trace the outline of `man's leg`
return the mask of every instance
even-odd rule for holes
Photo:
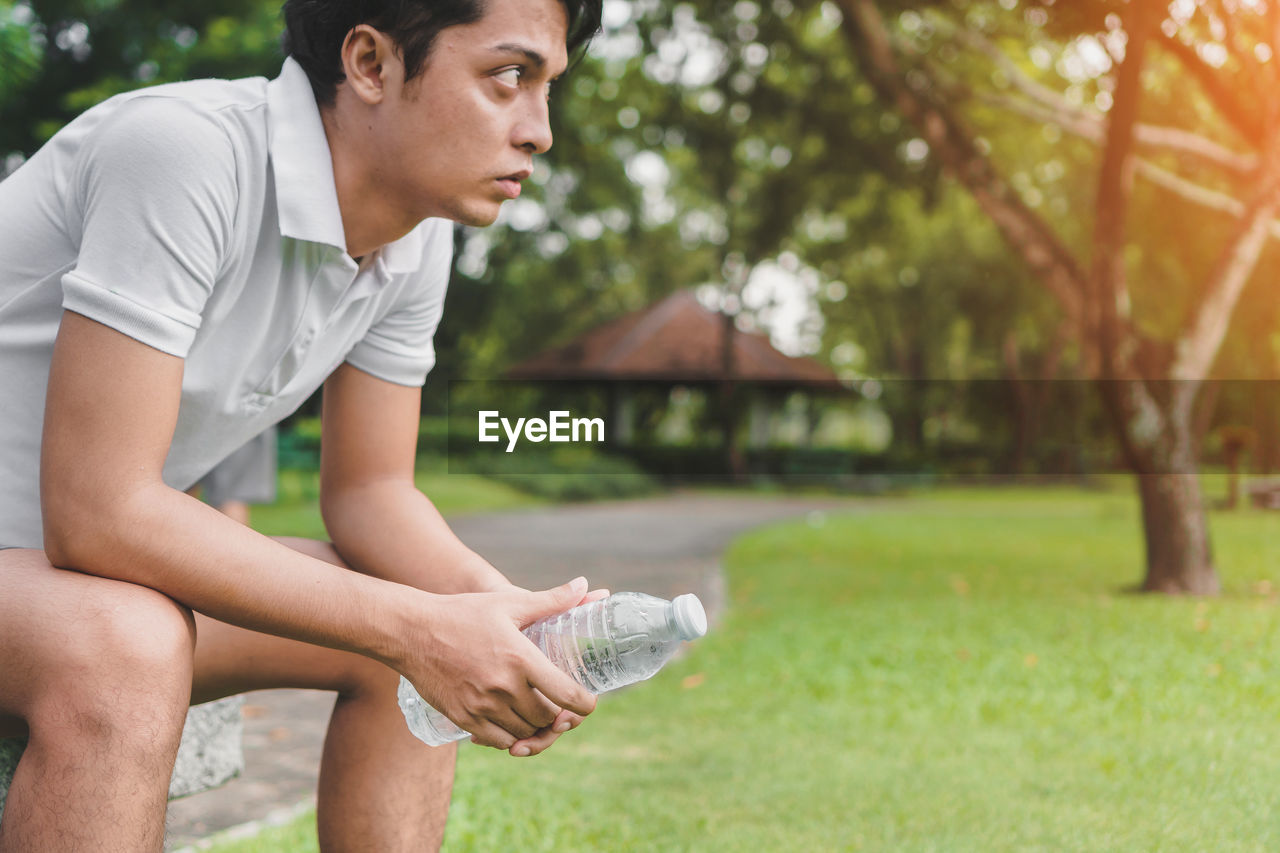
[[[365,657],[236,628],[198,615],[193,703],[258,689],[288,687],[336,690],[338,695],[325,742],[318,797],[318,831],[322,851],[389,853],[438,849],[442,839],[450,800],[456,751],[453,746],[428,748],[409,733],[395,699],[399,676],[383,665]],[[343,564],[330,546],[313,541],[288,539],[285,544],[338,565]]]
[[[190,613],[167,597],[143,587],[53,568],[39,550],[0,550],[0,737],[28,733],[30,742],[16,770],[0,824],[0,851],[82,851],[132,853],[161,850],[167,792],[190,693],[194,636]]]

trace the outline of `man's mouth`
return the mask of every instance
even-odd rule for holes
[[[521,185],[520,181],[513,178],[506,177],[497,179],[497,182],[504,194],[510,199],[515,199],[520,195],[521,189]]]
[[[515,199],[520,195],[521,189],[521,182],[525,179],[529,177],[532,171],[531,169],[526,169],[515,173],[497,178],[497,181],[503,192],[509,199]]]

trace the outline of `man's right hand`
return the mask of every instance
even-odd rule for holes
[[[474,736],[472,741],[504,750],[552,725],[562,709],[584,717],[594,709],[597,697],[554,666],[520,631],[523,627],[545,617],[561,613],[581,603],[588,588],[584,578],[546,591],[532,592],[514,587],[494,592],[438,596],[425,631],[427,638],[417,647],[406,650],[400,669],[430,705]]]

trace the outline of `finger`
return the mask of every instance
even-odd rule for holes
[[[562,710],[552,725],[552,730],[558,734],[562,734],[576,728],[582,724],[584,718],[572,712]]]
[[[549,727],[540,731],[533,736],[516,742],[507,752],[514,757],[528,757],[539,754],[552,745],[559,736],[559,733],[554,732]]]
[[[596,706],[596,696],[557,668],[544,656],[537,654],[531,662],[529,673],[529,684],[538,690],[549,700],[557,706],[583,716],[590,714]]]
[[[580,602],[588,590],[588,584],[585,578],[580,577],[568,583],[545,591],[528,593],[521,596],[514,606],[511,613],[519,627],[524,627],[540,619],[565,612]]]
[[[538,731],[533,736],[519,740],[509,749],[510,754],[516,757],[524,757],[536,755],[548,748],[563,734],[571,730],[581,724],[583,718],[571,712],[563,711],[558,715],[554,724]]]
[[[584,604],[607,598],[610,594],[610,590],[606,589],[599,589],[597,590],[592,590],[585,595],[580,604]]]
[[[544,726],[531,723],[522,716],[510,705],[508,700],[495,698],[478,706],[471,716],[470,725],[463,723],[461,727],[477,736],[484,745],[506,749],[517,740],[531,736]]]
[[[505,750],[509,750],[517,742],[517,738],[495,724],[481,720],[475,720],[471,726],[463,726],[472,732],[471,742],[475,744]]]
[[[505,707],[492,713],[488,717],[488,721],[502,730],[516,740],[529,737],[543,727],[526,720],[515,708]]]
[[[545,697],[540,691],[531,687],[526,695],[518,697],[514,709],[535,731],[553,725],[561,709]]]

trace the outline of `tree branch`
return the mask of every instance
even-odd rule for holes
[[[1179,128],[1167,127],[1138,123],[1135,127],[1135,139],[1140,146],[1147,149],[1159,149],[1192,155],[1202,160],[1225,168],[1238,174],[1249,175],[1256,171],[1259,159],[1253,154],[1243,154],[1197,134]]]
[[[1270,157],[1267,172],[1210,274],[1203,296],[1193,308],[1175,345],[1174,360],[1170,369],[1170,379],[1196,382],[1205,378],[1219,350],[1241,291],[1254,270],[1280,203],[1280,170],[1277,163],[1278,158],[1274,151]]]
[[[1238,218],[1245,215],[1246,205],[1233,196],[1198,184],[1157,165],[1149,160],[1139,157],[1134,160],[1135,173],[1193,204]],[[1102,144],[1106,126],[1101,121],[1092,117],[1082,118],[1077,115],[1056,114],[1042,106],[1005,95],[979,93],[975,96],[986,104],[1013,112],[1033,121],[1050,124],[1092,143]],[[1272,220],[1267,227],[1269,236],[1280,240],[1280,220]],[[1135,128],[1135,138],[1143,127],[1138,124]]]
[[[1084,275],[1070,251],[1044,221],[1020,199],[976,145],[972,134],[964,128],[952,110],[931,98],[925,86],[912,86],[900,71],[884,21],[872,0],[835,0],[843,15],[843,26],[854,56],[865,76],[886,104],[892,104],[909,123],[916,127],[947,170],[966,187],[1004,236],[1059,302],[1073,326],[1083,320]]]
[[[1061,110],[1045,104],[1031,101],[1006,94],[983,91],[973,93],[959,87],[953,87],[950,91],[956,94],[975,98],[984,104],[1014,113],[1035,122],[1052,125],[1068,133],[1093,143],[1101,143],[1105,134],[1105,124],[1101,117],[1075,109]]]
[[[1176,194],[1186,200],[1206,208],[1225,213],[1237,218],[1244,217],[1247,205],[1232,196],[1196,184],[1143,159],[1138,159],[1135,164],[1136,172],[1155,184]],[[1268,236],[1280,240],[1280,221],[1273,219],[1266,224]]]
[[[1062,115],[1037,104],[1005,95],[992,95],[986,92],[977,92],[974,96],[985,104],[1009,111],[1033,122],[1049,124],[1095,145],[1101,145],[1106,128],[1101,119],[1076,114]],[[1134,160],[1134,172],[1186,201],[1239,218],[1244,215],[1244,203],[1227,193],[1210,189],[1159,166],[1148,159],[1138,158]],[[1267,226],[1267,233],[1280,241],[1280,220],[1272,220]],[[1138,139],[1143,127],[1138,124],[1134,129],[1134,136]]]
[[[1134,133],[1142,89],[1141,76],[1147,42],[1154,22],[1146,8],[1151,4],[1135,4],[1126,23],[1128,38],[1124,57],[1117,69],[1114,104],[1109,112],[1095,204],[1095,224],[1090,282],[1095,291],[1091,303],[1098,313],[1090,325],[1097,329],[1100,359],[1106,378],[1135,378],[1133,360],[1137,342],[1125,333],[1129,318],[1129,300],[1124,262],[1128,212],[1132,194],[1134,162]]]
[[[1241,35],[1237,24],[1242,12],[1238,7],[1234,11],[1226,8],[1221,0],[1217,0],[1212,13],[1222,25],[1224,34],[1223,43],[1230,56],[1234,58],[1247,81],[1253,101],[1259,104],[1270,104],[1272,100],[1266,86],[1260,75],[1251,72],[1260,70],[1256,56],[1242,46]],[[1264,114],[1263,124],[1266,138],[1271,137],[1271,129],[1266,125],[1270,118]]]
[[[1134,139],[1144,150],[1161,151],[1186,154],[1241,175],[1251,175],[1256,172],[1258,160],[1255,155],[1239,153],[1197,134],[1182,129],[1137,123],[1134,127]],[[1100,143],[1104,140],[1106,123],[1104,117],[1077,108],[1055,109],[1048,105],[1035,103],[1009,96],[982,92],[975,96],[983,102],[1016,113],[1031,120],[1053,125],[1068,133],[1094,143]]]
[[[957,27],[940,16],[932,15],[931,20],[948,30],[962,44],[984,55],[994,62],[1008,77],[1010,83],[1033,100],[1060,112],[1076,111],[1084,114],[1084,110],[1071,104],[1056,90],[1037,81],[1024,72],[1006,53],[983,35],[966,27]]]
[[[1135,173],[1191,203],[1238,218],[1244,216],[1246,205],[1233,196],[1198,184],[1157,165],[1149,160],[1139,157],[1134,160]],[[1050,124],[1092,143],[1102,144],[1106,126],[1100,121],[1091,119],[1081,120],[1075,117],[1056,114],[1041,106],[1008,96],[978,93],[978,99],[989,105],[1013,112],[1033,121]],[[1280,240],[1280,221],[1272,220],[1268,225],[1268,235]]]
[[[1041,114],[1041,119],[1050,121],[1067,131],[1094,141],[1101,141],[1104,134],[1105,119],[1102,115],[1072,104],[1059,92],[1038,82],[1028,75],[999,48],[984,36],[966,28],[955,28],[948,22],[942,25],[949,28],[958,41],[992,59],[1006,76],[1012,86],[1049,112]],[[1257,169],[1257,157],[1251,154],[1242,154],[1203,136],[1178,128],[1136,123],[1135,128],[1136,139],[1144,148],[1161,149],[1187,154],[1237,173],[1248,174]],[[930,20],[943,21],[937,15]]]
[[[1266,136],[1264,127],[1255,116],[1255,112],[1244,105],[1230,88],[1220,79],[1218,71],[1205,64],[1194,48],[1177,39],[1161,32],[1160,41],[1164,48],[1171,53],[1198,82],[1201,88],[1214,104],[1217,109],[1237,130],[1252,147],[1260,148]]]

